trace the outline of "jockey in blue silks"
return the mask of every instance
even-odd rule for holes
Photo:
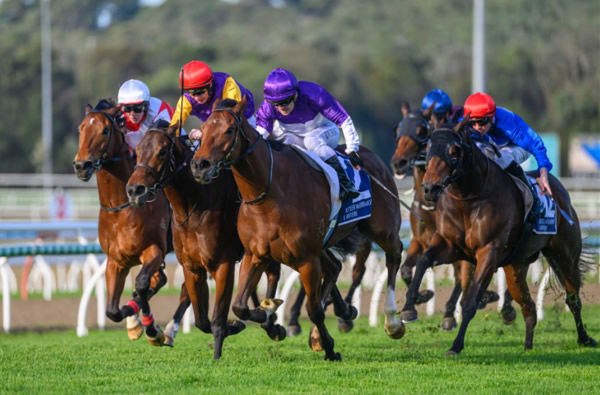
[[[348,177],[337,158],[334,149],[339,144],[341,127],[346,143],[346,152],[353,167],[360,168],[362,162],[357,153],[360,142],[359,136],[349,115],[337,100],[325,89],[316,83],[307,81],[297,81],[295,76],[289,71],[278,67],[268,75],[264,84],[264,99],[256,114],[256,121],[257,131],[266,139],[273,139],[289,144],[295,144],[317,154],[322,160],[333,168],[338,175],[340,183],[340,200],[353,199],[359,195],[353,183]]]
[[[520,166],[531,154],[535,157],[539,170],[538,185],[541,193],[552,195],[548,179],[548,171],[552,170],[552,165],[547,155],[547,150],[540,136],[516,114],[502,107],[497,107],[491,96],[485,93],[478,92],[469,96],[466,100],[464,106],[464,114],[470,116],[469,120],[472,128],[484,143],[482,149],[485,155],[494,161],[503,169],[518,177],[528,185],[532,191],[534,200],[533,211],[535,215],[539,215],[543,207],[534,188],[529,182]]]

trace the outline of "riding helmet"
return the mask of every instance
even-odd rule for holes
[[[118,92],[118,104],[136,104],[145,102],[150,100],[150,93],[149,89],[146,84],[141,81],[133,79],[131,79],[122,84]]]
[[[491,96],[485,93],[481,92],[477,92],[469,96],[466,100],[464,104],[464,114],[469,115],[471,119],[486,118],[484,117],[494,116],[496,111],[496,105],[494,101]]]
[[[293,73],[283,68],[277,68],[270,72],[265,81],[264,86],[264,99],[271,101],[279,101],[288,98],[298,91],[298,83]]]
[[[182,87],[182,78],[183,80],[183,89],[193,89],[205,86],[213,82],[213,72],[207,64],[201,61],[194,60],[184,65],[182,71],[179,76],[180,88]]]

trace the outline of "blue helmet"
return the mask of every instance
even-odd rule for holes
[[[279,68],[272,70],[266,79],[264,85],[264,99],[271,101],[279,101],[287,98],[293,95],[298,90],[298,84],[295,75],[287,70],[282,68]]]
[[[433,89],[426,94],[422,101],[422,105],[421,110],[424,111],[430,107],[435,101],[435,105],[433,111],[437,114],[442,114],[452,110],[453,106],[450,98],[447,93],[440,89]]]

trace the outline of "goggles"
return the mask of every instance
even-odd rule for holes
[[[278,101],[269,101],[273,106],[278,107],[283,107],[288,106],[293,100],[294,102],[294,95],[293,95]]]
[[[475,125],[484,126],[491,122],[492,118],[493,117],[483,117],[485,118],[472,119],[471,118],[470,123]]]
[[[197,96],[202,95],[210,90],[212,86],[211,84],[201,87],[187,90],[184,90],[184,92],[192,96]]]
[[[146,109],[146,104],[144,103],[140,103],[138,104],[123,105],[122,108],[122,112],[126,113],[130,112],[141,113],[145,111]]]

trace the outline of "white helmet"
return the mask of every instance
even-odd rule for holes
[[[121,85],[118,94],[118,104],[135,104],[144,102],[149,101],[150,97],[149,89],[146,84],[141,81],[133,79],[130,79]]]

